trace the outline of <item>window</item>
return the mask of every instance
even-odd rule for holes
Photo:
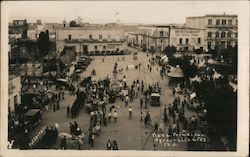
[[[99,35],[99,39],[102,39],[102,35]]]
[[[89,35],[89,39],[92,39],[92,35]]]
[[[182,44],[182,38],[179,39],[179,44]]]
[[[227,35],[227,37],[231,37],[231,32],[228,32]]]
[[[211,49],[211,42],[208,42],[208,49]]]
[[[189,42],[189,39],[187,37],[186,42],[186,46]]]
[[[232,25],[232,20],[228,20],[228,25]]]
[[[212,25],[212,19],[208,19],[208,25]]]
[[[217,19],[216,21],[216,25],[220,25],[220,19]]]
[[[98,48],[97,44],[96,46],[95,44],[94,49],[97,50]]]
[[[217,40],[215,43],[215,47],[218,47],[219,46],[219,42]]]
[[[226,25],[226,20],[222,20],[222,25]]]
[[[160,31],[160,37],[163,37],[164,35],[164,31]]]
[[[224,41],[223,42],[222,40],[221,45],[224,49],[225,47],[226,46]]]
[[[237,38],[238,37],[238,33],[235,33],[235,37]]]
[[[221,35],[222,38],[225,38],[225,32],[222,32]]]
[[[104,44],[103,49],[106,49],[106,46]]]
[[[231,42],[227,42],[227,47],[228,49],[231,45]]]
[[[216,37],[219,37],[220,35],[220,33],[218,32],[216,32]]]
[[[208,32],[208,37],[211,38],[212,36],[212,32]]]
[[[201,42],[201,38],[198,38],[198,39],[197,43],[200,44]]]
[[[236,25],[238,25],[238,20],[236,20]]]
[[[68,40],[71,40],[71,35],[68,35]]]

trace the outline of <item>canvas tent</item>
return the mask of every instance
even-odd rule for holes
[[[182,70],[179,66],[178,64],[175,68],[171,68],[170,72],[167,74],[170,78],[169,80],[169,84],[170,86],[175,85],[182,83],[183,83],[184,79],[184,75]]]
[[[182,70],[179,66],[178,64],[175,68],[171,68],[171,70],[168,74],[169,77],[178,78],[183,78],[184,76],[184,75]]]

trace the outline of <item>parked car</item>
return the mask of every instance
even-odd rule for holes
[[[39,109],[32,109],[28,111],[24,114],[24,123],[26,127],[29,131],[31,130],[38,125],[39,125],[42,119],[42,111]]]

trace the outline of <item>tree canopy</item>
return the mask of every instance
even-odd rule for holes
[[[78,25],[75,20],[71,20],[73,21],[70,21],[69,25],[71,26],[69,27],[78,27]]]
[[[39,54],[42,58],[43,57],[49,54],[49,53],[51,49],[49,35],[49,33],[47,29],[46,32],[41,32],[39,35],[38,42],[38,46]]]

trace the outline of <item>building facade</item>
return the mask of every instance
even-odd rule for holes
[[[170,46],[175,46],[177,49],[177,51],[191,51],[199,49],[199,50],[203,51],[205,44],[204,37],[205,39],[205,29],[189,28],[185,27],[181,27],[171,26],[170,31]]]
[[[20,76],[10,75],[9,78],[8,95],[9,95],[8,100],[8,105],[9,109],[11,112],[15,112],[15,109],[17,105],[20,105],[21,101],[21,90],[22,86],[21,82],[21,78]]]
[[[102,27],[63,27],[65,28],[57,29],[56,32],[56,46],[57,52],[59,52],[63,51],[64,47],[74,47],[77,53],[78,52],[83,52],[102,51],[112,51],[123,50],[124,48],[123,44],[124,42],[124,38],[123,31],[119,29],[108,28]]]
[[[28,24],[26,19],[24,20],[13,20],[13,22],[9,24],[9,37],[25,38],[27,38],[27,34]]]
[[[133,32],[130,32],[125,34],[126,41],[129,46],[133,46],[138,47],[139,46],[138,43],[138,33],[136,32],[137,33]]]
[[[187,17],[186,20],[186,24],[188,27],[195,28],[205,29],[205,36],[206,50],[213,49],[227,48],[229,46],[233,46],[233,47],[237,45],[238,35],[238,19],[237,15],[232,15],[222,14],[220,15],[208,15],[197,17]]]
[[[170,27],[168,26],[140,26],[138,30],[138,43],[139,47],[143,49],[144,51],[148,51],[156,53],[161,52],[168,46],[169,46],[169,35]]]
[[[43,21],[39,20],[38,19],[36,23],[29,24],[29,26],[27,32],[27,37],[32,40],[37,40],[38,37],[41,32],[45,32],[47,29],[49,33],[49,37],[52,42],[53,40],[54,42],[55,38],[56,29],[63,27],[62,26],[61,24],[53,23],[43,23],[41,22]]]

